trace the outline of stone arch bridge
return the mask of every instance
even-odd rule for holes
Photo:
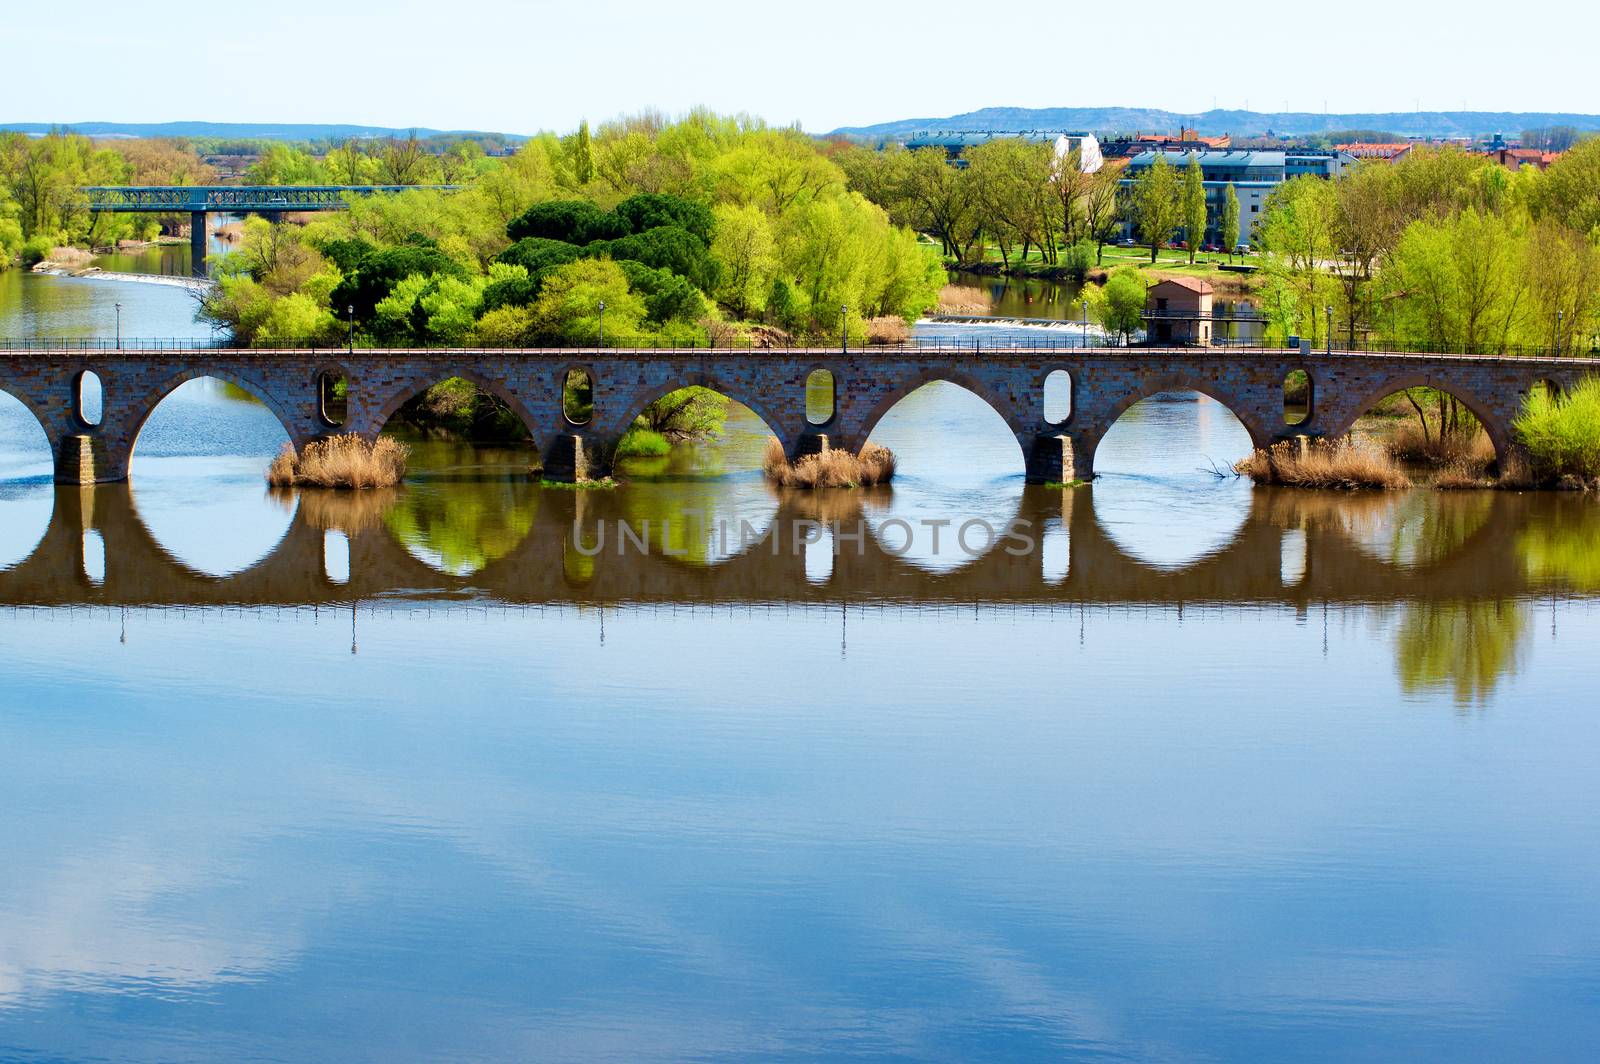
[[[728,350],[397,350],[31,350],[0,353],[0,388],[23,401],[43,427],[52,447],[58,483],[112,482],[125,479],[139,430],[162,399],[191,378],[213,377],[246,389],[271,408],[296,446],[337,431],[375,437],[403,403],[442,380],[462,376],[501,398],[526,423],[552,480],[604,474],[617,441],[647,404],[679,386],[704,385],[742,403],[759,415],[792,458],[828,446],[858,449],[896,402],[930,381],[950,381],[984,398],[1015,436],[1030,483],[1092,478],[1097,445],[1123,411],[1141,399],[1163,391],[1194,390],[1229,407],[1259,447],[1293,435],[1340,436],[1379,399],[1408,386],[1431,386],[1453,394],[1480,419],[1502,459],[1512,446],[1511,425],[1529,389],[1541,382],[1564,390],[1600,363],[1585,359],[1253,350],[1050,347],[985,350],[909,347],[846,352],[836,349]],[[593,415],[580,426],[562,411],[563,383],[573,371],[587,373],[593,389]],[[1312,382],[1309,414],[1296,426],[1285,423],[1283,391],[1286,375],[1304,370]],[[807,379],[818,369],[831,374],[836,396],[832,411],[817,424],[807,418]],[[1070,413],[1055,423],[1046,419],[1045,382],[1059,370],[1070,380]],[[80,384],[90,372],[98,377],[103,396],[101,417],[93,425],[84,416]],[[324,408],[325,382],[337,379],[347,385],[347,408],[337,425]]]

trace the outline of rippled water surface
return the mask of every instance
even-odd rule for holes
[[[1091,487],[1026,488],[1016,441],[981,400],[949,384],[914,392],[876,430],[901,459],[893,488],[857,496],[775,493],[758,473],[765,428],[737,409],[723,439],[630,465],[623,487],[584,493],[538,487],[529,450],[419,443],[405,488],[356,498],[268,493],[260,475],[284,436],[267,410],[217,383],[197,380],[162,403],[140,437],[129,485],[55,489],[44,436],[17,402],[0,397],[0,1060],[37,1061],[995,1059],[1588,1059],[1600,1029],[1600,776],[1595,772],[1600,508],[1583,496],[1416,492],[1356,497],[1260,491],[1209,471],[1242,455],[1249,439],[1223,407],[1194,395],[1162,395],[1132,408],[1101,444]],[[997,528],[1025,521],[1031,549],[964,551],[950,533],[973,519]],[[589,549],[625,524],[642,544]],[[925,531],[948,519],[938,550]]]

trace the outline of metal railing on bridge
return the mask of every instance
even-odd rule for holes
[[[317,211],[345,209],[349,195],[362,196],[425,189],[437,191],[452,191],[461,187],[453,185],[265,186],[261,185],[196,185],[192,186],[92,186],[83,188],[90,212],[137,212],[160,213],[205,212]]]
[[[848,354],[911,352],[1000,353],[1011,351],[1125,351],[1130,357],[1145,353],[1201,352],[1293,358],[1307,354],[1303,348],[1261,341],[1231,341],[1208,344],[1158,343],[1117,344],[1101,338],[1080,336],[1025,336],[1014,333],[984,337],[925,337],[884,344],[849,344]],[[137,351],[142,352],[229,351],[259,355],[296,351],[343,351],[351,347],[346,337],[289,338],[266,346],[239,345],[230,337],[150,338],[50,337],[0,338],[0,353]],[[1338,341],[1332,349],[1334,355],[1426,355],[1490,358],[1571,358],[1600,360],[1600,347],[1583,349],[1493,345],[1438,345],[1359,341],[1355,345]],[[704,342],[664,342],[654,338],[606,337],[603,347],[606,352],[770,352],[840,350],[839,342],[736,338]],[[533,341],[515,344],[447,347],[398,343],[379,345],[360,341],[353,346],[356,352],[436,351],[467,354],[505,352],[535,354],[552,351],[599,351],[595,342]],[[1325,346],[1319,344],[1310,349],[1310,357],[1325,355]]]

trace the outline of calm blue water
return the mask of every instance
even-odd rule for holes
[[[794,580],[726,557],[649,561],[618,600],[599,589],[620,562],[602,557],[592,579],[538,583],[556,553],[514,553],[569,526],[574,499],[440,458],[378,518],[346,512],[352,582],[392,565],[388,591],[349,602],[276,552],[304,524],[310,504],[269,498],[259,476],[283,436],[265,410],[195,381],[157,410],[139,443],[130,488],[55,493],[41,434],[0,396],[0,596],[0,895],[0,1061],[144,1061],[1589,1059],[1600,1031],[1600,714],[1596,710],[1600,515],[1575,499],[1266,496],[1202,470],[1248,446],[1236,421],[1207,400],[1142,403],[1101,444],[1101,479],[1063,503],[1032,575],[959,584],[984,563],[918,545],[892,595],[870,573],[810,564]],[[910,396],[878,433],[902,458],[894,491],[866,505],[867,521],[1032,513],[1013,440],[979,400],[944,385]],[[735,419],[729,442],[693,460],[704,477],[645,479],[582,505],[658,515],[693,506],[759,518],[779,509],[755,475],[757,428]],[[76,561],[73,518],[88,506],[106,536],[52,607],[19,602],[29,566]],[[273,579],[227,609],[204,604],[271,556]],[[146,529],[160,554],[144,553],[127,529]],[[188,590],[151,602],[143,582]]]

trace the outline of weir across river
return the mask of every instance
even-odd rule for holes
[[[1152,393],[1198,391],[1231,409],[1258,448],[1295,435],[1340,437],[1380,399],[1407,387],[1428,386],[1452,394],[1480,420],[1502,461],[1512,447],[1511,426],[1530,389],[1540,384],[1563,391],[1599,364],[1589,359],[1256,349],[1028,347],[985,349],[917,346],[841,349],[448,349],[132,349],[0,349],[0,387],[27,405],[49,437],[60,484],[125,480],[137,435],[156,405],[183,382],[213,377],[252,393],[276,415],[296,447],[340,431],[374,438],[405,402],[445,379],[461,377],[500,398],[527,425],[552,481],[604,476],[618,440],[648,404],[673,389],[700,384],[741,403],[760,416],[791,458],[830,447],[858,450],[892,406],[925,383],[947,380],[976,394],[997,412],[1017,439],[1027,480],[1036,483],[1092,478],[1096,446],[1124,410]],[[562,400],[569,373],[585,374],[593,397],[592,415],[581,425],[569,419]],[[1308,410],[1298,424],[1285,423],[1284,379],[1298,369],[1309,376]],[[807,381],[818,371],[831,376],[834,403],[825,413],[807,409]],[[1047,419],[1045,395],[1050,380],[1069,385],[1070,399],[1056,420]],[[98,416],[84,406],[84,381],[95,374],[103,396]],[[327,400],[335,391],[343,395],[336,411]]]

